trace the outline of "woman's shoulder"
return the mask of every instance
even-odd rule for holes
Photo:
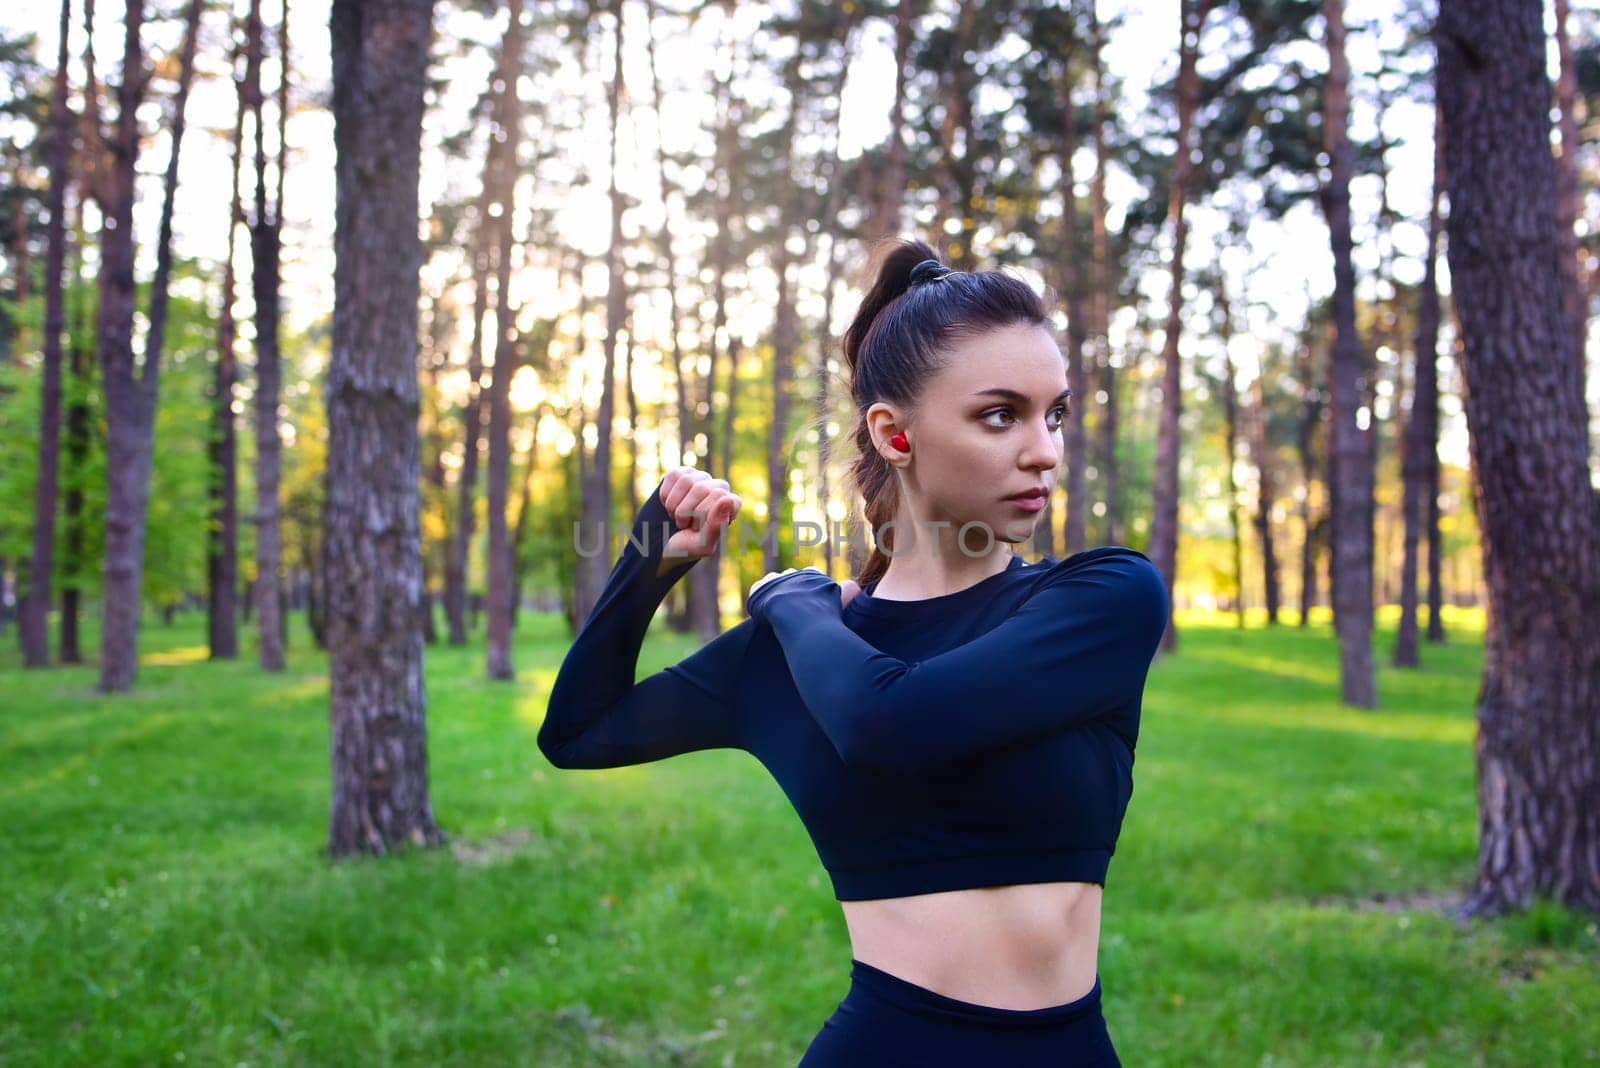
[[[1084,550],[1059,560],[1049,556],[1032,566],[1042,568],[1039,579],[1030,592],[1030,599],[1048,590],[1073,604],[1094,605],[1112,617],[1134,625],[1147,625],[1159,634],[1165,630],[1170,607],[1170,593],[1165,579],[1154,562],[1142,552],[1123,545],[1107,545]]]
[[[1044,578],[1061,578],[1089,571],[1100,572],[1110,571],[1136,573],[1143,577],[1160,577],[1160,571],[1145,553],[1122,545],[1105,545],[1084,550],[1060,559],[1048,555],[1029,567]]]

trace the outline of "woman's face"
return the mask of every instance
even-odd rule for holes
[[[907,411],[883,401],[870,407],[866,416],[875,443],[898,463],[904,487],[900,520],[949,521],[949,528],[917,528],[916,535],[952,535],[966,522],[984,522],[994,533],[994,541],[1021,542],[1031,537],[1043,510],[1029,510],[1008,497],[1033,488],[1053,489],[1064,452],[1064,424],[1069,403],[1065,363],[1051,330],[1042,326],[1015,324],[962,340],[950,347],[948,363],[927,385],[913,410]],[[887,441],[896,431],[904,431],[910,446],[909,456],[899,455]],[[982,554],[988,541],[979,530],[967,536],[968,553]],[[907,543],[897,531],[897,548]]]

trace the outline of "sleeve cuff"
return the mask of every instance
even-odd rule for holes
[[[666,541],[681,528],[659,498],[659,483],[641,506],[633,521],[628,539],[623,548],[624,553],[634,554],[646,561],[653,578],[666,555]],[[660,580],[669,584],[695,564],[701,557],[683,556],[671,558],[667,572],[659,576]]]

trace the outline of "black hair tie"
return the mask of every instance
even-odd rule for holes
[[[934,258],[929,258],[919,262],[913,267],[910,273],[909,285],[916,285],[920,283],[940,279],[952,273],[952,269]]]

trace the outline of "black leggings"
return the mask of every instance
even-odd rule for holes
[[[1071,1002],[1030,1010],[1016,1010],[982,1005],[951,998],[852,958],[851,986],[806,1050],[797,1068],[959,1068],[1005,1064],[1009,1068],[1121,1068],[1101,1010],[1101,982],[1097,972],[1092,991]]]

